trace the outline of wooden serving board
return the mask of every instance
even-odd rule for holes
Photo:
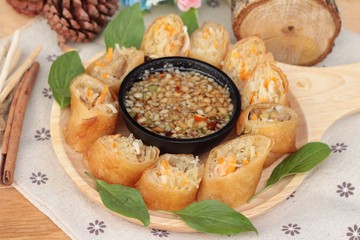
[[[360,109],[360,63],[350,65],[327,68],[318,68],[300,67],[283,64],[279,64],[280,67],[288,77],[290,91],[288,95],[291,106],[298,114],[300,121],[297,137],[297,146],[299,147],[308,142],[319,140],[327,128],[339,118],[351,113]],[[66,145],[62,133],[62,129],[65,125],[70,113],[69,109],[61,110],[58,104],[54,102],[51,113],[51,124],[50,122],[52,141],[53,145],[58,158],[64,169],[76,185],[80,188],[83,193],[96,202],[103,205],[100,197],[95,188],[94,181],[84,174],[89,170],[81,154],[75,152]],[[259,195],[249,203],[237,209],[235,209],[249,218],[254,218],[264,213],[286,198],[300,185],[306,174],[299,174],[285,178],[266,191]],[[148,227],[180,232],[195,232],[195,230],[189,227],[180,219],[172,215],[163,213],[156,211],[149,211],[151,223]],[[258,186],[258,190],[262,188],[270,175],[272,170],[282,159],[263,171],[262,177]],[[119,133],[126,135],[129,133],[124,123],[120,121]],[[141,224],[138,220],[119,215],[122,218],[134,223]],[[235,129],[226,140],[235,137]],[[206,154],[205,154],[199,157],[206,160]]]

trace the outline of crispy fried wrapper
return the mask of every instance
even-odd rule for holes
[[[185,207],[195,201],[197,192],[201,179],[203,167],[199,162],[199,159],[190,154],[165,154],[160,156],[157,165],[146,170],[136,185],[136,188],[140,191],[145,202],[148,208],[154,210],[161,210],[172,211],[179,210]]]
[[[200,28],[193,32],[190,38],[190,46],[189,57],[204,61],[216,67],[220,68],[223,60],[227,52],[230,41],[230,36],[228,32],[225,27],[217,23],[213,22],[205,22]]]
[[[190,45],[190,41],[186,26],[184,26],[182,19],[178,15],[172,14],[167,15],[159,17],[153,21],[151,25],[148,28],[144,35],[141,48],[144,52],[146,57],[153,59],[162,57],[175,56],[188,56],[188,50]]]
[[[287,97],[288,87],[288,82],[287,78],[280,68],[279,68],[273,64],[267,62],[258,65],[253,73],[249,79],[243,87],[241,91],[241,106],[242,110],[246,109],[250,105],[258,103],[276,103],[284,105],[288,105]]]
[[[109,86],[117,95],[121,83],[126,75],[133,69],[144,62],[144,53],[134,47],[130,48],[121,47],[117,44],[115,48],[109,48],[107,52],[102,56],[90,64],[86,69],[86,73],[98,79]]]
[[[85,156],[88,162],[89,167],[92,173],[96,178],[101,179],[111,184],[118,184],[126,186],[133,187],[139,179],[144,171],[153,164],[157,162],[160,152],[157,147],[149,146],[144,145],[141,140],[134,138],[132,134],[126,137],[119,134],[114,135],[109,135],[101,137],[92,144],[88,150]]]
[[[71,98],[71,114],[69,120],[64,129],[63,132],[66,143],[76,151],[83,152],[98,138],[104,135],[114,134],[115,133],[119,110],[119,105],[116,97],[106,84],[86,74],[82,74],[74,78],[70,86]]]
[[[204,175],[197,195],[197,201],[212,199],[223,202],[233,208],[236,208],[244,204],[254,195],[261,176],[264,163],[267,156],[270,150],[272,143],[271,139],[261,135],[243,135],[218,146],[211,151],[205,165]]]
[[[296,145],[296,137],[298,122],[298,117],[295,111],[289,107],[278,104],[255,104],[250,106],[243,111],[238,119],[236,127],[237,131],[237,134],[258,134],[266,136],[272,139],[273,143],[271,151],[265,163],[264,167],[268,167],[275,161],[284,154],[295,152],[297,150]]]
[[[222,69],[234,82],[237,86],[240,91],[251,76],[258,64],[265,62],[269,62],[274,63],[275,61],[271,53],[267,53],[263,40],[258,37],[254,36],[245,38],[237,42],[232,46],[228,50],[223,63]]]

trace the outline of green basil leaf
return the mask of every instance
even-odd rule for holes
[[[184,23],[187,27],[188,31],[188,34],[191,35],[195,30],[199,28],[198,22],[198,18],[197,9],[191,8],[188,11],[184,12],[181,14],[181,18]]]
[[[313,142],[303,145],[299,150],[285,158],[279,165],[275,167],[271,175],[267,181],[265,188],[269,187],[269,186],[274,184],[283,178],[289,175],[306,172],[310,170],[326,159],[330,154],[331,150],[328,145],[320,142]]]
[[[235,234],[243,232],[252,231],[257,232],[256,228],[252,224],[245,216],[238,212],[221,202],[214,200],[206,200],[202,201],[193,203],[185,208],[181,210],[173,212],[175,214],[179,216],[186,224],[195,229],[199,231],[208,233],[227,234]]]
[[[76,51],[70,51],[60,56],[55,60],[51,66],[48,78],[48,82],[51,89],[53,93],[54,98],[60,106],[62,108],[66,107],[66,106],[70,105],[70,91],[69,87],[72,79],[81,74],[85,72],[85,70],[82,64],[80,57]]]
[[[132,188],[116,184],[109,184],[102,180],[96,179],[93,177],[96,183],[96,188],[99,193],[103,203],[109,209],[122,215],[140,220],[144,225],[144,226],[148,226],[150,223],[150,219],[149,214],[147,208],[139,191],[134,188]]]
[[[111,47],[114,48],[116,43],[124,47],[135,47],[138,49],[140,49],[143,37],[145,30],[145,26],[140,4],[136,3],[130,7],[126,8],[119,13],[107,26],[104,32],[105,45],[107,49]]]

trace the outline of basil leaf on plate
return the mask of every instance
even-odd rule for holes
[[[53,94],[54,98],[60,106],[62,108],[66,107],[66,106],[70,105],[70,91],[69,87],[72,79],[81,74],[85,72],[85,70],[82,64],[80,57],[76,51],[70,51],[60,56],[55,60],[51,66],[48,78],[48,82]]]
[[[181,210],[172,212],[177,215],[188,225],[192,228],[199,231],[208,233],[227,234],[235,234],[243,232],[252,231],[257,232],[256,228],[252,224],[245,216],[231,208],[225,204],[221,202],[214,200],[203,200],[205,201],[196,202],[191,204],[185,208]]]
[[[328,145],[320,142],[313,142],[305,144],[299,150],[285,158],[280,164],[275,167],[271,175],[267,181],[265,188],[269,187],[279,181],[283,178],[290,175],[294,174],[307,172],[325,160],[330,154],[331,150]]]
[[[198,14],[197,9],[191,8],[188,11],[184,12],[181,14],[181,18],[184,23],[187,27],[188,33],[190,35],[196,30],[199,28],[198,21]]]
[[[124,9],[109,23],[105,29],[104,34],[105,44],[107,49],[111,47],[114,48],[116,43],[123,47],[135,47],[140,50],[140,48],[145,30],[145,26],[140,4],[136,3],[130,7]]]
[[[97,179],[89,173],[85,172],[88,176],[95,180],[96,184],[96,188],[99,193],[103,203],[109,209],[122,215],[140,220],[144,225],[144,226],[148,226],[150,223],[150,219],[148,211],[144,201],[139,191],[134,188],[132,188],[116,184],[109,184],[102,180]]]

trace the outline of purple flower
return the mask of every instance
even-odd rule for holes
[[[52,93],[51,88],[44,88],[42,92],[43,96],[47,98],[52,99]]]
[[[154,236],[163,237],[168,237],[169,233],[165,230],[157,229],[152,229],[151,232]]]
[[[58,57],[57,54],[50,54],[46,57],[47,61],[52,62],[54,62],[57,58]]]
[[[347,232],[346,236],[350,237],[349,240],[360,240],[360,227],[359,227],[356,225],[355,224],[353,228],[349,227],[348,228],[349,232]]]
[[[280,229],[286,233],[284,234],[291,234],[289,235],[294,236],[296,234],[300,234],[300,231],[298,230],[302,229],[296,224],[292,224],[290,223],[286,226],[282,226],[282,229]]]
[[[47,174],[41,174],[43,173],[39,172],[36,174],[37,173],[32,173],[32,177],[31,175],[30,180],[32,180],[32,183],[36,183],[38,185],[42,184],[46,184],[47,183],[45,182],[49,180],[46,175]]]
[[[336,143],[336,144],[331,146],[331,150],[335,153],[337,152],[341,153],[341,152],[346,150],[348,146],[343,143]]]
[[[50,134],[50,130],[45,130],[47,129],[43,128],[40,130],[36,130],[36,132],[35,136],[34,136],[37,141],[40,141],[49,140],[51,136]]]
[[[89,228],[88,226],[87,231],[88,229],[90,234],[95,233],[95,235],[98,235],[100,233],[104,233],[104,228],[106,228],[106,224],[105,226],[104,221],[95,220],[95,223],[89,223]]]
[[[337,185],[338,189],[336,192],[339,193],[340,197],[346,196],[344,197],[348,198],[351,195],[353,195],[353,190],[355,190],[355,186],[354,188],[351,183],[348,183],[344,182],[340,185]]]

